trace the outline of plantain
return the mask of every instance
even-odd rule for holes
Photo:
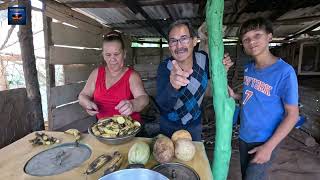
[[[121,166],[123,159],[123,158],[119,151],[115,151],[113,154],[113,156],[111,160],[105,165],[106,167],[106,169],[104,173],[105,175],[113,172],[119,169]]]
[[[108,162],[112,159],[112,156],[105,154],[103,154],[101,155],[92,162],[87,169],[85,173],[86,174],[88,175],[93,173],[100,169],[102,167]]]
[[[101,167],[106,166],[106,172],[110,173],[115,171],[119,169],[122,163],[123,158],[121,154],[117,151],[115,151],[112,155],[104,154],[103,154],[94,160],[89,166],[85,173],[85,174],[89,175],[99,170]]]
[[[81,134],[79,130],[75,129],[69,129],[64,132],[64,133],[72,135],[75,137],[76,141],[79,141],[81,137]]]
[[[42,132],[36,132],[35,134],[35,138],[28,141],[34,145],[49,145],[53,144],[58,143],[61,141],[56,138],[52,137],[51,137]]]

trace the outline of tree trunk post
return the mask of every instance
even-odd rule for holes
[[[231,155],[232,121],[235,107],[235,103],[233,99],[229,97],[227,90],[227,74],[223,65],[222,62],[224,51],[222,30],[222,26],[224,5],[224,0],[208,0],[206,10],[206,20],[208,31],[209,49],[210,59],[211,81],[213,89],[213,103],[215,112],[216,120],[216,134],[215,138],[214,159],[212,167],[212,171],[214,180],[226,180],[228,175],[229,163]]]
[[[26,6],[26,25],[19,25],[19,31],[18,35],[20,44],[21,52],[21,59],[22,57],[24,75],[28,99],[29,99],[30,106],[29,106],[31,113],[29,117],[31,125],[33,131],[44,130],[44,122],[41,103],[41,97],[39,89],[39,84],[37,75],[36,62],[34,53],[33,36],[32,30],[31,13],[31,1],[19,0],[19,5]]]

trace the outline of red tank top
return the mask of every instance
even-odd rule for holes
[[[115,115],[119,115],[120,113],[115,108],[116,105],[122,100],[127,100],[134,99],[134,98],[131,92],[130,87],[129,79],[131,74],[133,70],[129,68],[118,81],[114,84],[108,89],[106,87],[106,77],[105,68],[104,66],[100,66],[98,70],[98,75],[96,81],[93,97],[94,102],[97,104],[99,111],[98,115],[97,113],[97,118],[100,119],[107,117],[111,117]],[[132,119],[142,122],[140,114],[136,112],[135,112],[131,114]]]

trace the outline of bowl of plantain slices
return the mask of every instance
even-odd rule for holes
[[[89,134],[90,134],[96,138],[101,142],[107,144],[121,144],[129,141],[135,137],[137,133],[139,133],[141,129],[141,125],[138,121],[134,121],[130,116],[123,116],[117,115],[109,118],[101,119],[96,123],[90,126],[88,129]]]

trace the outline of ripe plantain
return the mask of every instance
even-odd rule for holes
[[[112,159],[112,156],[106,154],[102,154],[91,163],[85,173],[86,174],[88,175],[93,173],[100,169],[103,166],[109,161]]]
[[[75,137],[76,141],[79,141],[81,137],[81,134],[79,130],[75,129],[69,129],[64,132],[64,133],[72,135]]]
[[[112,170],[112,172],[116,170],[118,169],[116,168],[120,168],[123,158],[119,151],[115,151],[113,154],[113,156],[111,160],[106,164],[106,171],[111,170]]]
[[[123,159],[122,155],[117,151],[115,153],[114,151],[113,157],[111,161],[107,163],[106,167],[107,165],[107,167],[104,173],[104,175],[106,175],[113,172],[118,170],[121,166]]]

